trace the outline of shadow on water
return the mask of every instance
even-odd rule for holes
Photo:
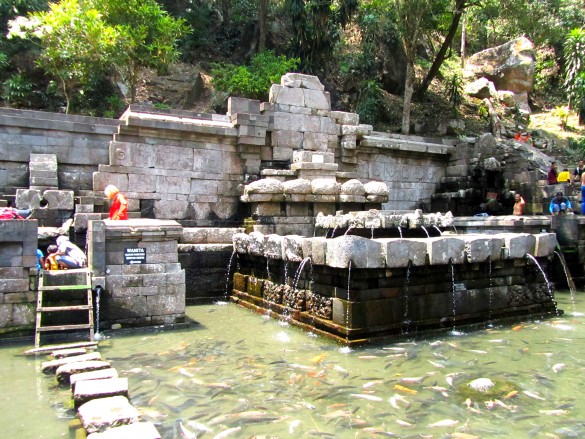
[[[107,331],[110,338],[100,343],[100,351],[129,382],[130,398],[145,419],[154,422],[164,438],[211,437],[232,432],[232,437],[372,437],[376,435],[402,437],[455,437],[455,433],[481,437],[585,437],[585,425],[582,421],[585,403],[576,390],[582,387],[582,369],[585,365],[585,351],[579,348],[585,338],[585,301],[578,296],[573,300],[567,290],[555,294],[561,308],[574,306],[574,313],[545,320],[533,319],[508,323],[494,322],[491,328],[482,325],[460,328],[457,337],[447,331],[403,336],[352,349],[342,349],[332,341],[310,336],[295,326],[280,327],[277,322],[231,304],[189,306],[186,313],[194,323],[182,330]],[[15,355],[23,349],[3,344],[0,365],[2,396],[11,403],[3,405],[0,420],[8,429],[7,437],[61,437],[67,430],[66,389],[56,389],[48,377],[36,373],[35,366],[41,361]],[[486,396],[464,392],[469,382],[479,377],[507,383],[506,393]],[[32,419],[52,417],[45,430],[46,436],[39,435],[34,425],[12,426],[15,419],[26,419],[25,414]]]

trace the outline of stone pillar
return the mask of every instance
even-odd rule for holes
[[[36,294],[30,288],[34,283],[37,274],[36,265],[37,260],[36,253],[38,242],[36,220],[2,220],[0,224],[0,333],[13,329],[29,327],[34,326]]]
[[[124,326],[142,326],[183,323],[185,314],[185,273],[178,260],[178,242],[182,234],[182,228],[177,222],[151,219],[131,219],[126,221],[90,221],[88,227],[88,263],[93,273],[93,283],[104,288],[100,306],[100,320],[106,328],[118,322]]]

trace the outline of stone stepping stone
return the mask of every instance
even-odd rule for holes
[[[152,422],[139,422],[114,428],[111,428],[102,433],[93,433],[86,437],[88,439],[161,439],[161,436]]]
[[[72,392],[75,392],[75,386],[77,382],[88,380],[101,380],[111,378],[118,378],[117,370],[113,368],[103,369],[88,372],[78,373],[69,376],[69,380],[71,387]]]
[[[81,405],[78,410],[78,414],[84,427],[89,434],[98,432],[102,432],[109,428],[138,422],[139,418],[139,414],[136,408],[132,406],[126,397],[122,396],[112,396],[114,397],[101,398],[92,400]]]
[[[73,395],[75,408],[83,404],[94,399],[116,396],[123,396],[128,397],[128,378],[107,378],[109,379],[91,380],[81,381],[77,382]]]
[[[79,348],[67,349],[57,350],[56,350],[51,353],[51,356],[56,359],[59,359],[72,356],[78,355],[82,355],[87,353],[87,349],[83,347]]]
[[[56,371],[56,375],[57,379],[60,383],[64,383],[69,384],[69,380],[70,376],[74,374],[93,371],[97,370],[110,368],[110,363],[106,361],[84,361],[80,362],[76,362],[65,364],[59,367]]]
[[[97,360],[101,360],[101,353],[97,352],[90,353],[81,355],[71,356],[53,360],[41,363],[41,369],[43,373],[54,373],[60,366],[71,363]]]

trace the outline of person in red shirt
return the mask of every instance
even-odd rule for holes
[[[104,191],[105,195],[110,199],[113,200],[110,208],[109,215],[109,219],[114,220],[128,220],[128,215],[127,211],[128,205],[127,201],[124,195],[120,192],[116,186],[112,185],[107,185]]]

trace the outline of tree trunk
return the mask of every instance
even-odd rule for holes
[[[258,52],[264,51],[266,47],[267,21],[268,4],[268,0],[259,0],[258,21],[259,34],[258,45]]]
[[[414,64],[408,60],[406,67],[406,75],[404,95],[403,111],[402,120],[402,125],[401,132],[406,135],[410,133],[410,120],[411,102],[414,90],[414,81],[415,77],[414,73]]]
[[[446,54],[452,43],[457,31],[465,7],[467,7],[466,0],[456,0],[455,4],[455,8],[452,21],[447,35],[440,49],[439,50],[431,67],[425,78],[418,89],[416,94],[419,98],[424,95],[433,79],[436,77],[442,64],[446,58]]]
[[[466,25],[467,19],[466,14],[463,14],[462,20],[461,41],[460,51],[461,53],[461,68],[463,69],[465,68],[466,54]]]

